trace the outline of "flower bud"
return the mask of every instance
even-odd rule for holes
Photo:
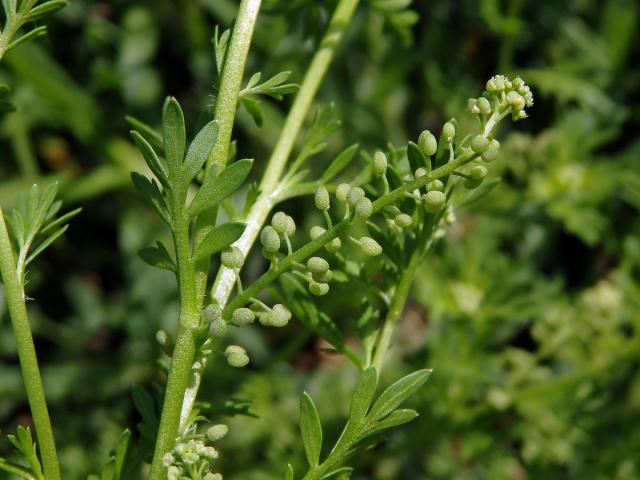
[[[505,80],[503,76],[502,75],[498,75],[494,77],[495,86],[495,90],[498,91],[503,91],[505,87]]]
[[[203,480],[223,480],[223,476],[219,473],[215,473],[215,474],[211,472],[207,472],[203,478]]]
[[[309,290],[313,295],[318,296],[322,296],[328,293],[329,289],[329,285],[326,283],[320,283],[313,281],[315,282],[310,282],[309,286]]]
[[[483,135],[480,134],[475,136],[472,140],[470,145],[472,150],[476,153],[482,153],[488,149],[489,145],[489,140]]]
[[[364,255],[371,256],[376,256],[382,254],[382,247],[373,239],[369,237],[362,237],[359,241],[361,250]]]
[[[491,162],[497,158],[500,147],[500,143],[494,139],[490,141],[489,146],[486,151],[482,153],[481,158],[487,162]]]
[[[418,139],[418,145],[421,151],[428,157],[432,156],[436,153],[437,149],[437,142],[435,136],[428,130],[424,130],[420,135]]]
[[[363,197],[356,203],[355,208],[355,212],[357,216],[363,219],[366,219],[370,217],[372,213],[372,209],[373,209],[371,200],[365,197]]]
[[[278,234],[275,229],[271,226],[265,226],[262,230],[260,236],[260,240],[265,250],[269,253],[274,253],[279,251],[281,242]]]
[[[321,283],[328,283],[332,278],[333,274],[331,270],[327,270],[327,271],[320,273],[312,273],[312,277],[314,281]]]
[[[282,327],[286,326],[291,318],[291,313],[284,305],[280,304],[276,304],[272,309],[269,315],[269,322],[270,326],[277,327]]]
[[[476,114],[480,112],[480,111],[477,106],[477,99],[473,98],[469,98],[467,102],[467,107],[468,109],[471,114]]]
[[[244,262],[244,256],[239,248],[234,246],[229,248],[225,249],[221,255],[221,262],[225,267],[233,269],[237,269],[241,268]]]
[[[443,192],[444,190],[444,183],[440,180],[436,179],[429,183],[428,183],[426,187],[428,191],[436,191]]]
[[[519,93],[515,91],[511,91],[507,96],[507,101],[511,104],[515,111],[519,111],[523,109],[525,105],[525,99]]]
[[[225,336],[227,332],[227,324],[221,317],[212,321],[209,328],[209,332],[211,336],[217,338],[221,338]]]
[[[512,80],[512,87],[516,90],[518,90],[524,86],[524,81],[519,77],[517,77]]]
[[[251,309],[244,307],[237,309],[233,311],[231,321],[234,325],[238,326],[242,326],[248,324],[253,323],[255,319],[255,314]]]
[[[373,163],[373,171],[376,176],[381,176],[385,174],[388,166],[388,161],[386,155],[381,151],[377,151],[374,156]]]
[[[445,206],[446,200],[446,196],[443,192],[437,191],[430,191],[423,196],[425,204],[425,210],[430,213],[435,213],[441,210]]]
[[[350,185],[346,183],[342,183],[337,186],[335,194],[338,201],[343,202],[343,203],[347,201],[347,198],[349,193],[351,189]]]
[[[313,226],[310,230],[310,237],[313,241],[314,240],[326,232],[326,229],[320,226]]]
[[[417,169],[416,170],[414,173],[414,177],[417,179],[423,177],[427,175],[427,171],[426,168],[422,167],[421,167]]]
[[[284,234],[287,229],[288,219],[287,221],[288,216],[284,212],[280,211],[274,214],[271,221],[271,225],[275,231],[279,234]]]
[[[292,216],[287,216],[287,224],[285,232],[286,235],[290,238],[294,236],[296,231],[296,225],[294,220]]]
[[[470,170],[469,175],[470,178],[475,181],[480,181],[485,178],[488,173],[488,171],[486,167],[482,165],[477,165]]]
[[[228,364],[233,367],[237,368],[241,368],[245,366],[249,363],[249,358],[245,349],[239,346],[235,345],[231,345],[227,347],[224,353]]]
[[[394,223],[398,226],[402,228],[406,228],[411,226],[412,224],[412,218],[409,214],[401,213],[394,218]]]
[[[454,137],[455,137],[456,130],[454,124],[451,122],[446,122],[443,127],[442,134],[444,137],[448,142],[452,142]]]
[[[477,106],[479,110],[482,115],[488,115],[491,113],[492,109],[491,110],[491,105],[488,99],[484,97],[480,97],[477,101]]]
[[[330,253],[335,253],[339,251],[341,247],[342,244],[340,238],[335,237],[337,238],[332,239],[330,242],[325,245],[325,250]]]
[[[314,199],[316,208],[320,210],[325,210],[329,209],[330,205],[330,199],[329,194],[325,186],[321,186],[316,190]]]
[[[324,259],[320,257],[310,257],[307,261],[307,270],[312,273],[323,273],[327,271],[330,267],[328,262]]]
[[[226,436],[229,430],[228,426],[224,424],[219,424],[211,426],[207,431],[206,435],[210,442],[214,442],[219,440]]]
[[[351,188],[347,196],[347,200],[348,202],[351,206],[355,206],[357,202],[361,199],[365,197],[365,193],[363,189],[359,187],[353,187],[355,188]]]
[[[204,318],[207,322],[211,322],[219,318],[220,318],[222,311],[221,307],[216,303],[211,303],[204,308],[203,314]]]

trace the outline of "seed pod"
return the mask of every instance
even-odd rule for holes
[[[437,141],[434,135],[428,130],[424,130],[420,135],[418,139],[418,145],[421,151],[428,157],[432,156],[436,153],[437,149]]]
[[[214,442],[219,440],[226,436],[229,430],[228,426],[224,424],[219,424],[211,426],[207,431],[206,435],[210,442]]]
[[[276,230],[271,226],[265,226],[261,232],[260,239],[263,246],[265,250],[269,253],[274,253],[279,251],[280,247],[280,238]]]
[[[292,216],[287,216],[287,225],[286,229],[285,234],[290,238],[294,236],[296,231],[296,225],[294,220]]]
[[[488,150],[484,151],[481,156],[482,160],[487,162],[491,162],[497,158],[499,151],[500,147],[500,143],[496,140],[492,139],[489,144]]]
[[[326,229],[320,226],[313,226],[310,230],[309,234],[311,239],[314,240],[326,232]]]
[[[269,324],[274,327],[282,327],[286,326],[291,318],[291,313],[284,305],[280,304],[275,304],[270,313]]]
[[[312,273],[312,277],[314,281],[321,283],[329,283],[332,278],[333,274],[331,270],[327,270],[327,271],[320,273]]]
[[[233,269],[237,269],[241,268],[244,262],[244,256],[239,248],[234,246],[229,248],[225,249],[221,255],[221,262],[225,267]]]
[[[335,237],[337,238],[332,239],[330,242],[325,245],[325,250],[330,253],[335,253],[339,251],[341,247],[342,244],[340,238]]]
[[[489,140],[483,135],[480,134],[475,136],[472,140],[470,145],[472,150],[476,153],[481,154],[487,150],[489,146]]]
[[[435,213],[441,210],[445,206],[446,200],[446,196],[443,192],[435,191],[430,191],[423,196],[425,204],[425,210],[430,213]]]
[[[328,293],[329,289],[329,285],[326,283],[311,282],[309,285],[309,291],[314,295],[318,296],[322,296]]]
[[[482,165],[477,165],[470,170],[469,175],[470,178],[475,181],[480,181],[486,177],[488,173],[488,171],[486,167]]]
[[[203,314],[204,318],[207,322],[211,322],[219,318],[220,318],[222,311],[221,307],[216,303],[211,303],[204,308]]]
[[[372,213],[372,203],[370,199],[363,197],[356,203],[355,208],[355,212],[357,216],[363,219],[366,219],[370,217]]]
[[[441,180],[436,179],[426,185],[428,191],[436,191],[443,192],[444,190],[444,184]]]
[[[482,115],[488,115],[491,113],[492,109],[491,110],[491,105],[488,99],[484,97],[480,97],[477,101],[476,105]]]
[[[363,237],[359,239],[360,244],[360,248],[363,254],[370,256],[376,256],[382,254],[382,247],[373,239],[369,237]]]
[[[329,194],[325,186],[321,186],[316,190],[314,199],[316,208],[320,210],[325,210],[329,209],[330,205],[330,199]]]
[[[349,193],[351,189],[350,185],[346,183],[342,183],[337,186],[335,195],[338,201],[343,202],[343,203],[347,201],[347,198]]]
[[[284,234],[287,229],[288,219],[287,221],[288,216],[284,212],[280,211],[274,214],[271,221],[271,225],[278,234]]]
[[[374,156],[373,163],[373,171],[375,175],[379,176],[383,176],[386,172],[388,165],[388,161],[386,155],[381,151],[377,151]]]
[[[394,223],[398,226],[402,228],[406,228],[411,226],[413,221],[411,216],[405,213],[401,213],[394,218]]]
[[[242,326],[248,324],[253,323],[255,319],[255,314],[251,309],[244,307],[235,310],[232,314],[231,322],[237,326]]]
[[[365,197],[365,193],[363,189],[359,187],[353,187],[355,188],[351,188],[347,196],[347,200],[348,202],[351,206],[355,206],[357,202],[361,199]]]
[[[225,336],[227,332],[227,323],[221,318],[215,319],[217,320],[212,321],[209,328],[209,332],[213,337],[217,338],[221,338]]]
[[[320,257],[312,257],[307,260],[307,270],[312,273],[323,273],[329,270],[330,267],[328,262],[324,259]]]
[[[442,134],[448,142],[452,142],[453,138],[455,137],[456,131],[454,124],[451,122],[446,122],[443,127]]]
[[[426,168],[422,167],[421,167],[417,169],[416,170],[414,173],[414,177],[417,179],[423,177],[427,175],[427,171]]]

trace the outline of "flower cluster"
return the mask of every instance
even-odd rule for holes
[[[533,95],[529,86],[519,77],[509,80],[505,75],[496,75],[487,81],[486,90],[481,98],[476,99],[472,98],[468,100],[468,106],[471,113],[482,118],[488,118],[493,114],[501,115],[510,112],[514,121],[521,120],[528,116],[523,108],[533,106]]]
[[[222,480],[222,474],[211,472],[211,463],[219,457],[218,451],[214,448],[206,445],[203,440],[195,439],[191,439],[185,442],[178,443],[170,453],[165,454],[163,460],[163,464],[167,470],[167,480],[182,480],[186,479],[195,480]]]

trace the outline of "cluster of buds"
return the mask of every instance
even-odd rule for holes
[[[526,118],[527,115],[524,109],[533,105],[533,95],[529,86],[519,77],[509,80],[505,75],[496,75],[487,81],[486,90],[482,97],[476,99],[472,98],[468,100],[468,107],[471,113],[478,116],[482,119],[488,119],[492,114],[502,115],[510,111],[514,121]]]
[[[284,239],[290,251],[290,240],[296,231],[296,224],[292,217],[287,215],[283,212],[277,212],[272,216],[271,224],[264,227],[261,232],[260,236],[260,240],[263,247],[263,255],[267,258],[272,260],[277,258],[282,244],[282,239]]]
[[[171,452],[166,454],[163,458],[163,464],[167,470],[167,480],[182,480],[186,479],[197,480],[222,480],[222,474],[211,472],[211,465],[213,461],[217,459],[219,455],[216,449],[206,445],[202,439],[189,439],[189,440],[177,443]]]

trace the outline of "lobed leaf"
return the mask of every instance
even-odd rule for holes
[[[301,397],[300,410],[300,427],[302,435],[303,443],[308,463],[312,468],[319,464],[322,442],[322,430],[320,421],[315,404],[308,394],[304,392]]]

